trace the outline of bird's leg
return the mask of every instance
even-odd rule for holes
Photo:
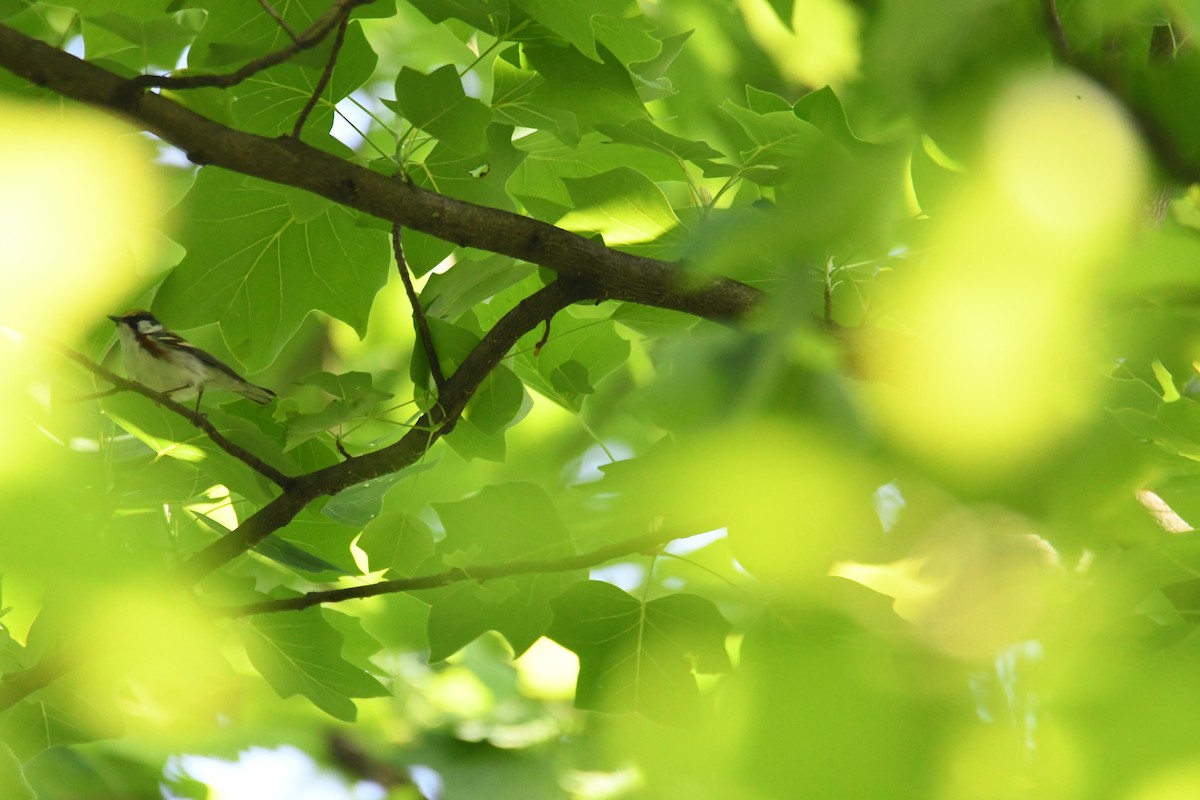
[[[174,393],[185,389],[190,388],[191,384],[186,384],[181,386],[173,388],[172,389],[160,392],[161,395],[170,399],[175,399],[170,396]]]
[[[200,404],[203,394],[203,385],[196,388],[198,392],[195,408],[195,412],[199,415]]]

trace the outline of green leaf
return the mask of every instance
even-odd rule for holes
[[[694,721],[699,714],[699,692],[693,672],[714,673],[731,669],[724,642],[731,627],[711,602],[696,595],[674,594],[643,603],[611,584],[594,581],[577,583],[552,603],[555,619],[547,635],[579,656],[580,668],[575,701],[579,708],[614,713],[639,712],[658,723],[680,725]]]
[[[504,290],[528,278],[537,271],[535,266],[504,256],[490,255],[480,259],[459,259],[453,267],[443,272],[428,275],[420,298],[427,315],[453,321],[473,307]]]
[[[513,4],[522,8],[534,19],[559,36],[589,58],[597,62],[601,60],[596,48],[592,21],[595,11],[604,10],[613,4],[613,0],[598,0],[598,2],[580,2],[580,0],[510,0]]]
[[[614,141],[648,148],[671,155],[681,160],[697,162],[721,158],[725,155],[711,147],[705,142],[689,140],[664,131],[649,120],[632,120],[622,125],[598,124],[596,128]]]
[[[86,55],[89,61],[103,60],[117,63],[139,73],[152,68],[159,69],[168,68],[178,62],[180,55],[196,34],[187,15],[167,15],[160,12],[134,16],[128,8],[98,13],[89,6],[89,12],[81,21]],[[157,4],[165,9],[165,3]]]
[[[156,459],[161,474],[156,477],[174,481],[179,493],[174,498],[185,502],[215,483],[221,483],[243,497],[258,500],[267,497],[266,479],[239,460],[226,453],[184,419],[141,396],[125,394],[105,399],[106,414],[141,445],[128,442],[128,449],[122,449],[121,456],[133,467]],[[278,444],[249,421],[213,408],[205,403],[210,420],[232,441],[246,448],[285,473],[294,471],[296,466],[291,459],[280,453]],[[130,481],[122,486],[130,494],[140,485]],[[160,503],[168,497],[159,495]],[[159,485],[156,491],[162,492],[163,486]]]
[[[790,175],[790,169],[801,159],[816,152],[826,139],[814,125],[799,118],[785,102],[783,109],[765,111],[737,106],[729,101],[721,103],[721,110],[738,123],[752,147],[742,153],[743,169],[749,180],[769,185],[784,182]],[[776,108],[777,104],[764,93],[758,93],[751,98],[751,103],[759,108]]]
[[[433,504],[447,533],[439,549],[443,552],[458,550],[477,553],[480,560],[488,562],[519,558],[548,558],[576,553],[573,540],[561,520],[549,495],[538,485],[527,482],[511,482],[487,486],[474,496],[461,501]]]
[[[549,132],[562,142],[575,145],[580,139],[579,127],[576,117],[572,112],[547,108],[532,99],[534,91],[546,81],[534,70],[524,68],[508,60],[507,53],[493,60],[493,89],[491,105],[496,120],[517,127],[525,127]],[[508,52],[517,53],[518,49],[514,48]]]
[[[504,462],[507,454],[507,448],[503,434],[488,434],[479,429],[470,419],[461,418],[450,433],[443,438],[447,444],[466,462],[477,458],[498,463]]]
[[[395,85],[396,97],[395,108],[412,124],[428,133],[459,154],[469,156],[483,152],[488,147],[486,132],[491,122],[491,110],[479,100],[466,96],[456,68],[452,65],[445,65],[427,75],[407,67],[402,68]]]
[[[480,432],[489,436],[494,435],[514,423],[526,399],[524,384],[508,367],[499,364],[485,379],[469,402],[465,411],[466,416]]]
[[[581,318],[568,313],[559,313],[552,322],[550,338],[536,356],[533,352],[533,346],[542,334],[538,330],[526,335],[518,345],[519,355],[514,363],[514,369],[526,384],[545,396],[572,410],[577,410],[581,407],[584,395],[561,393],[555,384],[555,374],[560,382],[566,378],[559,368],[568,361],[587,367],[587,377],[579,375],[576,367],[567,367],[568,373],[574,372],[573,384],[596,386],[605,376],[626,364],[630,353],[630,342],[618,335],[612,323],[605,319]]]
[[[220,67],[240,66],[241,63],[286,46],[292,42],[284,29],[266,13],[247,14],[245,7],[239,0],[188,0],[177,5],[185,7],[203,8],[208,16],[204,26],[189,52],[189,67],[214,70]],[[323,0],[294,0],[280,5],[278,10],[293,31],[305,30],[328,9],[328,3]]]
[[[449,562],[458,563],[469,571],[471,564],[496,563],[521,559],[562,557],[576,553],[574,541],[545,490],[532,483],[518,482],[487,486],[478,494],[462,501],[434,505],[447,534],[439,549]],[[503,634],[518,653],[530,647],[550,622],[550,600],[583,574],[574,572],[512,577],[488,582],[479,588],[466,583],[427,594],[432,606],[429,628],[431,659],[445,658],[483,632],[493,628]]]
[[[565,395],[592,394],[595,390],[590,382],[586,366],[578,361],[571,360],[560,363],[551,373],[551,381],[557,391]]]
[[[21,762],[8,745],[0,741],[0,790],[5,798],[12,800],[37,800],[37,794],[29,784],[24,775]]]
[[[313,574],[331,572],[344,575],[349,573],[333,564],[320,558],[281,538],[273,536],[255,546],[254,551],[289,567]]]
[[[416,8],[434,23],[442,23],[449,19],[459,19],[482,31],[497,34],[510,29],[513,21],[510,13],[508,0],[410,0],[409,4]]]
[[[301,112],[315,91],[329,57],[333,39],[331,35],[319,46],[307,54],[307,61],[294,59],[253,76],[231,90],[235,99],[233,110],[238,127],[250,132],[268,136],[287,134],[291,132]],[[305,140],[310,132],[328,133],[333,120],[335,105],[369,80],[374,72],[377,60],[358,23],[352,23],[348,28],[331,77],[305,126]]]
[[[784,26],[790,28],[792,23],[795,0],[769,0],[769,3]]]
[[[371,417],[376,411],[380,403],[392,397],[391,393],[375,389],[370,373],[354,372],[338,375],[322,372],[308,377],[303,383],[318,387],[331,396],[326,406],[318,411],[310,413],[287,413],[287,430],[288,450],[315,436],[323,434],[351,421]]]
[[[495,208],[514,210],[515,206],[506,189],[507,181],[527,155],[512,144],[512,128],[506,125],[491,125],[486,130],[487,150],[466,157],[439,143],[422,163],[413,167],[413,180],[417,185],[461,199]],[[416,272],[421,275],[425,270]]]
[[[182,208],[180,242],[189,253],[169,275],[155,296],[154,311],[173,328],[189,329],[216,321],[231,352],[253,373],[271,363],[308,314],[317,309],[346,322],[363,336],[373,296],[386,281],[390,249],[386,235],[359,227],[356,214],[335,204],[303,224],[296,219],[288,198],[299,192],[210,167],[202,169]]]
[[[851,131],[844,109],[841,103],[831,87],[826,86],[803,96],[794,106],[793,110],[797,117],[810,123],[828,137],[848,148],[852,148],[864,144]]]
[[[434,555],[434,541],[433,534],[429,527],[417,517],[404,512],[387,512],[372,520],[363,531],[357,546],[367,553],[372,571],[386,569],[394,577],[411,577],[423,563]]]
[[[759,114],[766,114],[783,111],[793,111],[794,106],[782,97],[775,93],[759,89],[751,85],[746,85],[745,90],[748,108]]]
[[[615,246],[644,243],[656,240],[679,226],[680,221],[660,188],[641,173],[626,167],[619,168],[590,178],[563,179],[574,208],[561,218],[557,224],[570,230],[600,233],[608,245]]]
[[[281,697],[285,698],[298,694],[305,696],[316,706],[337,719],[353,723],[356,717],[356,707],[350,698],[381,697],[391,694],[378,680],[342,657],[343,636],[330,625],[320,609],[309,609],[298,612],[259,615],[240,628],[243,642],[251,662]]]
[[[56,701],[24,700],[0,715],[0,744],[6,745],[23,762],[28,762],[35,756],[50,748],[61,747],[115,737],[123,733],[123,725],[114,699],[89,697],[68,688],[56,687]]]
[[[490,581],[482,585],[464,583],[424,593],[423,597],[431,604],[428,624],[429,660],[433,662],[445,659],[487,631],[494,630],[503,635],[517,656],[529,648],[547,631],[552,619],[551,602],[570,586],[587,576],[583,571],[518,576]]]
[[[662,48],[661,42],[653,34],[656,26],[640,14],[626,14],[618,10],[616,14],[597,15],[592,18],[592,26],[597,41],[610,51],[622,62],[628,64],[651,61],[659,55]]]
[[[667,337],[688,331],[698,324],[698,320],[691,315],[666,309],[658,309],[632,303],[622,303],[613,314],[611,320],[641,335],[657,337]]]
[[[576,51],[546,46],[526,45],[523,50],[529,63],[545,80],[530,93],[530,102],[540,107],[573,114],[578,122],[581,134],[602,123],[617,124],[649,116],[635,88],[631,75],[623,64],[609,53],[601,64],[590,60]],[[608,52],[601,47],[602,55]]]
[[[286,566],[314,574],[329,572],[342,575],[349,574],[347,570],[321,558],[286,540],[283,532],[279,532],[254,545],[254,551],[259,554]],[[196,514],[195,518],[200,525],[220,536],[228,535],[231,531],[216,520],[204,514]]]
[[[443,375],[451,375],[479,342],[482,337],[466,327],[468,320],[461,320],[456,324],[433,317],[426,317],[434,347]],[[429,362],[424,347],[417,346],[414,351],[410,366],[410,377],[414,385],[419,403],[426,401],[425,395],[433,388]]]
[[[403,469],[399,471],[358,483],[341,492],[327,502],[321,510],[324,515],[341,524],[356,528],[361,528],[377,517],[382,507],[384,496],[399,482],[432,468],[433,464],[426,455],[426,460]]]
[[[518,140],[517,146],[528,154],[509,180],[508,191],[532,211],[547,219],[556,219],[573,204],[565,179],[591,177],[605,172],[624,168],[636,170],[652,181],[676,181],[684,177],[676,158],[666,153],[630,144],[607,142],[599,134],[589,134],[573,147],[563,143],[549,133],[536,133]]]

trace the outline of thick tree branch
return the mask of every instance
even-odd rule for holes
[[[389,580],[367,585],[340,589],[310,592],[294,597],[220,609],[217,613],[232,617],[240,617],[258,614],[302,610],[311,606],[394,593],[433,589],[465,581],[482,581],[519,575],[573,571],[592,567],[620,557],[652,550],[674,539],[675,535],[658,532],[615,543],[583,554],[551,559],[525,559],[502,563],[450,569],[439,573],[403,579]]]
[[[353,9],[358,6],[367,4],[373,0],[338,0],[307,29],[299,35],[293,34],[273,10],[268,12],[277,20],[292,39],[292,43],[276,51],[254,60],[231,73],[178,76],[144,74],[129,80],[129,91],[135,91],[152,87],[158,87],[181,90],[210,87],[227,88],[237,85],[251,76],[284,62],[301,52],[317,46],[336,27],[344,28]],[[336,57],[336,48],[332,57]]]
[[[199,429],[218,447],[285,490],[292,485],[295,479],[283,473],[227,438],[217,430],[204,414],[199,413],[184,405],[139,383],[119,376],[79,352],[48,340],[43,340],[44,344],[60,352],[65,357],[84,367],[119,390],[138,393],[182,417]]]
[[[247,519],[234,531],[193,554],[180,568],[180,576],[185,582],[192,583],[252,548],[265,538],[286,525],[309,503],[318,497],[335,494],[355,484],[398,471],[416,463],[442,435],[449,432],[480,385],[521,336],[572,303],[592,296],[586,285],[559,280],[528,297],[500,319],[447,380],[435,406],[419,418],[410,431],[393,445],[296,478],[287,490]]]
[[[213,121],[160,94],[132,92],[129,81],[0,24],[0,67],[61,95],[119,114],[184,151],[197,164],[211,164],[269,181],[304,189],[352,208],[459,245],[507,255],[552,269],[561,275],[587,279],[595,285],[598,298],[615,299],[676,310],[720,321],[738,320],[759,303],[762,292],[737,281],[697,277],[675,264],[610,249],[592,240],[527,217],[450,198],[371,171],[289,137],[270,139],[237,131]]]

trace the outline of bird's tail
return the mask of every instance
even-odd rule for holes
[[[242,396],[256,403],[264,405],[269,403],[277,395],[269,389],[245,382],[240,385],[235,391]]]

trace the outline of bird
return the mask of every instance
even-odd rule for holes
[[[206,390],[232,391],[259,404],[267,405],[276,395],[269,389],[250,383],[233,369],[209,353],[167,329],[149,311],[134,309],[122,315],[108,315],[109,319],[116,323],[127,377],[177,401],[196,395],[195,411],[199,413],[200,401]]]

